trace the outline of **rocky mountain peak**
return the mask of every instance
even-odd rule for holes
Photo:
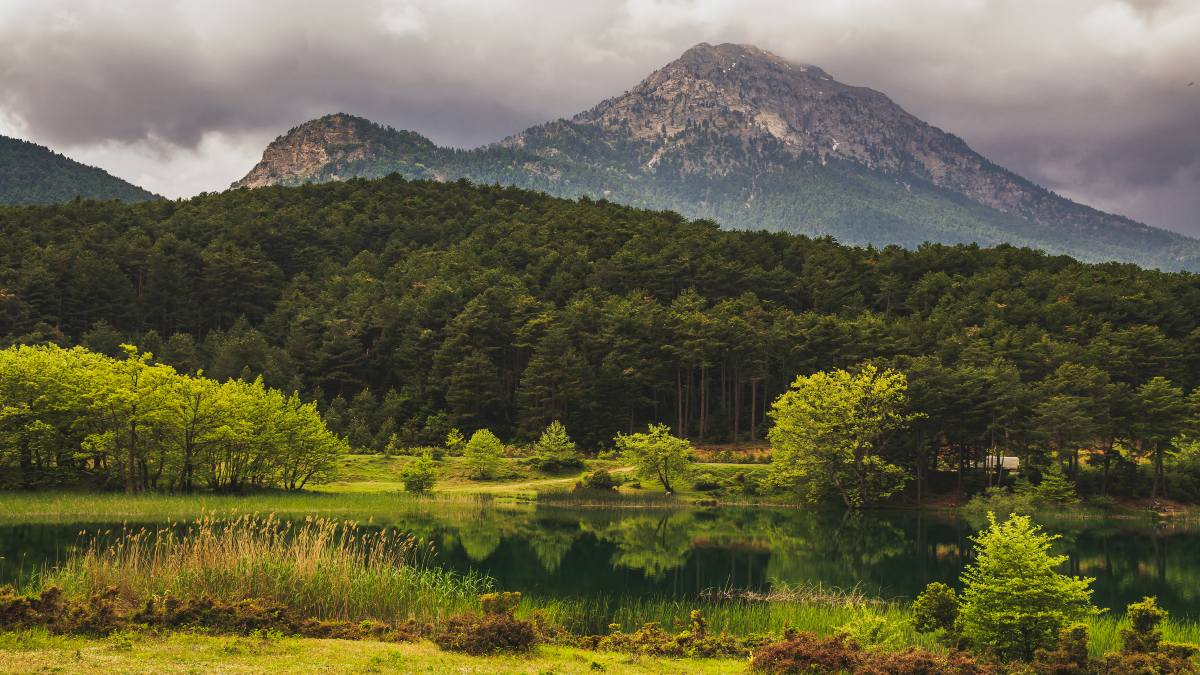
[[[232,187],[259,187],[269,185],[294,185],[313,180],[316,176],[329,180],[337,180],[344,177],[327,171],[327,167],[342,166],[384,158],[393,159],[398,153],[423,151],[436,148],[431,141],[413,132],[396,131],[361,117],[339,112],[308,121],[290,130],[270,143],[264,151],[261,161],[242,179],[233,183]]]

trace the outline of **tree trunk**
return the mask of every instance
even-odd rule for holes
[[[750,440],[753,444],[757,439],[756,432],[757,397],[757,389],[759,378],[751,378],[750,382],[751,386],[751,393],[750,426]]]

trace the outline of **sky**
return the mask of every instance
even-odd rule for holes
[[[921,119],[958,135],[987,157],[1067,197],[1152,224],[1200,237],[1200,0],[510,0],[174,1],[165,0],[0,0],[0,134],[31,140],[169,197],[222,190],[256,164],[267,142],[305,120],[338,110],[424,134],[440,144],[470,147],[497,140],[531,125],[576,113],[625,90],[696,43],[748,42],[796,62],[818,65],[843,83],[877,88]]]

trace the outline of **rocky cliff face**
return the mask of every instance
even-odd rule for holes
[[[336,113],[306,122],[277,138],[265,149],[262,159],[245,177],[233,183],[232,187],[261,187],[269,185],[296,185],[316,180],[337,180],[352,177],[354,173],[340,175],[337,168],[354,166],[373,161],[388,160],[398,155],[405,147],[410,150],[435,150],[433,143],[412,132],[401,132],[377,125],[366,119],[342,113]]]

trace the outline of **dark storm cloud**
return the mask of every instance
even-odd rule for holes
[[[1200,235],[1200,86],[1186,86],[1200,77],[1200,3],[1185,0],[818,0],[803,2],[664,0],[613,2],[466,1],[275,2],[72,2],[0,0],[0,133],[19,134],[69,152],[171,196],[221,188],[249,168],[266,142],[295,124],[327,112],[344,111],[423,133],[441,143],[470,147],[500,138],[531,124],[576,112],[624,90],[696,42],[750,42],[794,60],[819,64],[843,82],[876,87],[921,118],[958,134],[987,156],[1065,195],[1159,225]]]

